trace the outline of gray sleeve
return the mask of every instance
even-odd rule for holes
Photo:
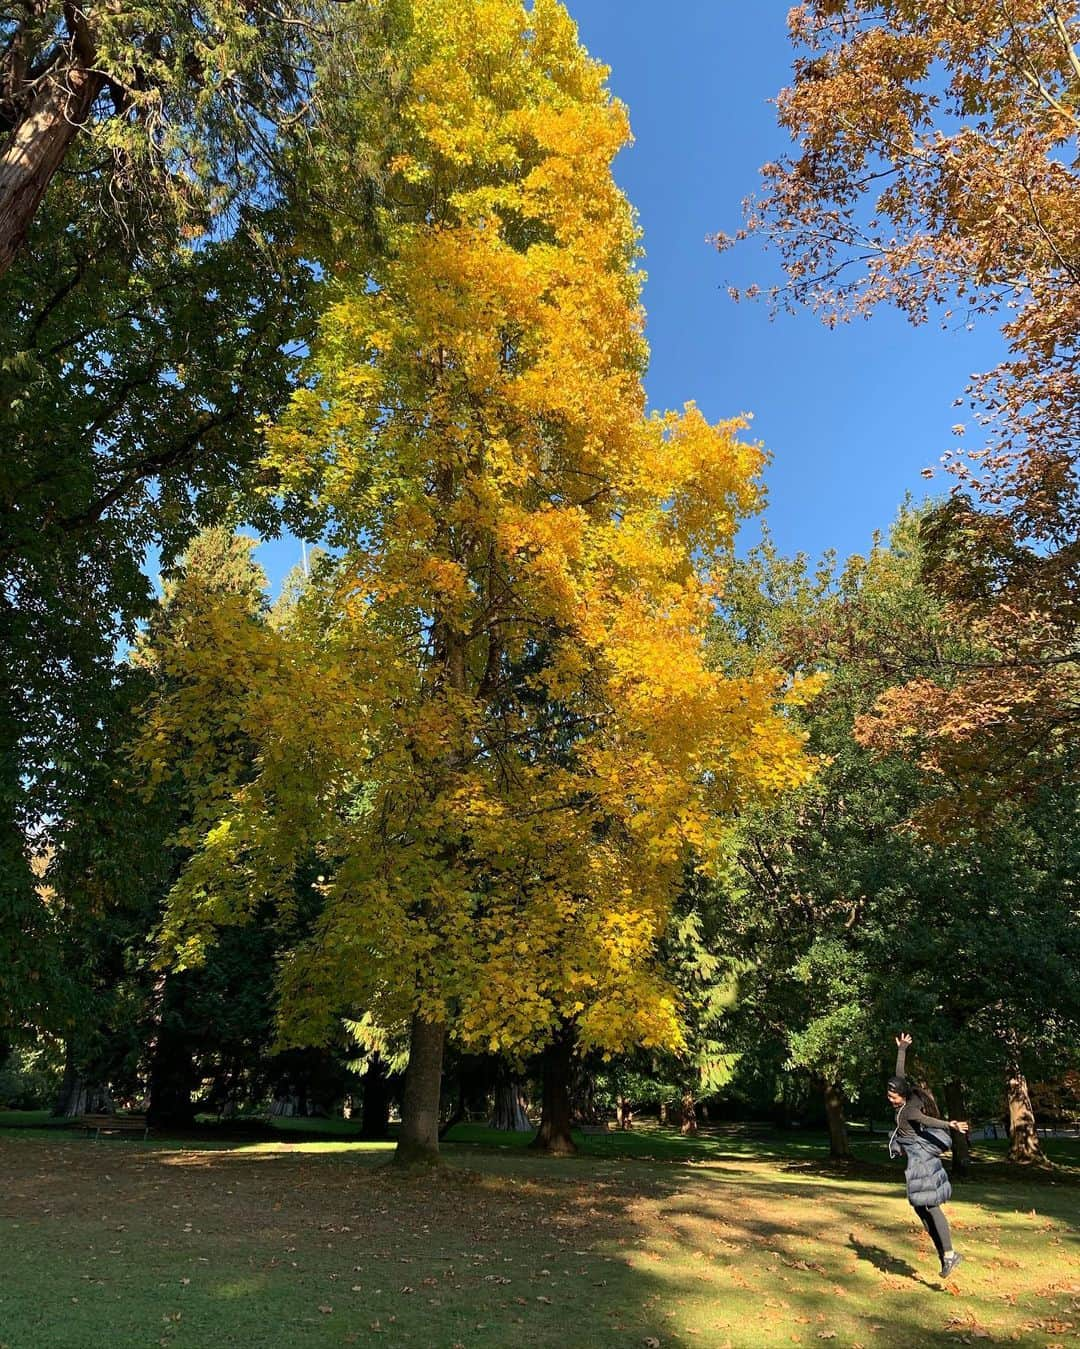
[[[902,1044],[898,1046],[895,1072],[897,1076],[905,1076],[906,1046]]]
[[[903,1111],[904,1118],[908,1121],[943,1129],[949,1129],[949,1122],[926,1115],[917,1105],[910,1103]]]

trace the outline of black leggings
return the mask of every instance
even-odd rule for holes
[[[939,1257],[943,1260],[946,1251],[952,1249],[951,1235],[947,1220],[939,1207],[935,1206],[917,1206],[913,1205],[914,1209],[930,1236],[938,1253]]]

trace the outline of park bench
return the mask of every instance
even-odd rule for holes
[[[87,1114],[79,1118],[76,1123],[88,1133],[93,1132],[97,1142],[102,1133],[140,1133],[145,1140],[148,1134],[148,1121],[146,1115]]]

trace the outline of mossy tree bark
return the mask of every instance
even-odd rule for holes
[[[411,1028],[409,1061],[405,1076],[401,1127],[394,1159],[396,1164],[404,1166],[436,1165],[440,1162],[439,1143],[439,1125],[443,1059],[446,1030],[445,1024],[430,1022],[415,1015]]]

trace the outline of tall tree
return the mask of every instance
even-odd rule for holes
[[[778,805],[745,813],[735,836],[734,865],[718,890],[720,950],[745,961],[728,1032],[735,1048],[751,1047],[764,1032],[784,1043],[791,1063],[816,1077],[830,1115],[834,1154],[846,1152],[837,1101],[878,1092],[892,1027],[913,1026],[923,1063],[939,1087],[967,1085],[984,1108],[996,1109],[1006,1087],[1019,1100],[1024,1076],[1043,1064],[1061,1071],[1080,1008],[1064,970],[1080,942],[1071,869],[1075,784],[1067,773],[1032,800],[1000,806],[989,834],[953,819],[943,828],[935,811],[941,792],[899,742],[885,755],[860,744],[852,732],[885,687],[934,657],[942,669],[963,658],[971,640],[946,621],[946,611],[922,579],[921,516],[905,512],[887,544],[835,574],[776,557],[769,547],[745,560],[731,579],[724,622],[716,630],[717,651],[726,662],[746,660],[745,645],[764,646],[792,669],[823,666],[831,675],[823,693],[799,714],[825,765],[815,780]],[[1023,1156],[1026,1144],[1017,1134],[1012,1154]]]
[[[263,418],[277,414],[293,384],[309,325],[328,217],[363,235],[374,191],[349,99],[358,85],[390,92],[395,3],[278,12],[224,4],[171,16],[161,11],[28,4],[0,19],[6,41],[0,99],[14,136],[51,134],[32,106],[69,88],[68,64],[84,55],[65,25],[92,32],[98,60],[91,74],[118,95],[125,78],[139,86],[127,108],[95,106],[95,124],[80,131],[63,118],[67,161],[27,223],[27,240],[0,288],[0,420],[5,446],[0,481],[0,935],[10,955],[0,995],[0,1022],[12,1021],[19,1005],[40,1005],[30,953],[49,925],[28,869],[30,853],[47,848],[49,828],[90,799],[86,785],[106,751],[122,696],[113,659],[151,610],[151,586],[143,562],[157,551],[167,564],[201,526],[231,516],[275,528],[270,502],[253,495]],[[322,169],[340,162],[347,143],[353,159],[349,190],[327,191]],[[22,145],[16,167],[36,175],[32,152]]]
[[[0,828],[3,836],[2,907],[23,911],[23,925],[36,923],[27,859],[74,810],[85,816],[97,763],[109,757],[115,732],[125,730],[126,680],[117,670],[116,655],[151,611],[151,583],[141,566],[150,548],[174,552],[200,523],[220,517],[246,495],[259,445],[258,420],[282,407],[297,368],[289,336],[302,337],[312,297],[310,272],[289,253],[293,237],[285,218],[264,216],[261,242],[247,233],[143,267],[135,278],[106,231],[63,230],[49,211],[39,221],[42,248],[31,263],[9,272],[2,303],[5,360],[0,360],[0,417],[6,448],[0,476],[0,621],[3,660],[0,675]],[[25,939],[12,937],[13,964],[21,964]]]
[[[140,649],[115,672],[126,701],[103,727],[97,747],[100,756],[79,797],[68,797],[63,817],[52,828],[55,852],[49,873],[52,890],[49,911],[56,935],[56,983],[44,1024],[63,1037],[67,1050],[64,1113],[80,1113],[79,1098],[105,1084],[132,1096],[148,1084],[151,1113],[159,1123],[190,1125],[194,1118],[192,1094],[205,1077],[223,1078],[256,1071],[272,1027],[274,933],[254,927],[220,945],[206,968],[183,979],[159,975],[149,967],[162,903],[185,857],[172,840],[186,820],[189,806],[174,780],[163,781],[152,795],[144,794],[129,758],[140,709],[161,673]],[[150,641],[162,630],[182,632],[207,592],[235,605],[253,622],[265,608],[265,577],[250,557],[252,541],[219,528],[203,532],[191,545],[150,619]],[[234,740],[230,756],[240,759]]]
[[[798,51],[792,84],[777,97],[780,120],[796,149],[764,169],[764,193],[750,205],[746,231],[766,237],[780,251],[787,282],[773,294],[779,303],[812,304],[830,324],[892,302],[917,323],[934,316],[1000,323],[1009,354],[997,368],[975,379],[968,393],[986,438],[970,455],[952,454],[955,496],[928,520],[927,572],[961,624],[980,639],[977,657],[957,666],[947,684],[919,672],[883,705],[883,715],[902,735],[906,726],[923,733],[931,772],[979,759],[980,790],[969,792],[966,805],[1025,786],[1033,771],[1054,772],[1060,760],[1033,751],[1075,738],[1078,675],[1076,595],[1080,589],[1080,501],[1076,473],[1080,399],[1080,295],[1074,268],[1080,245],[1080,180],[1072,150],[1080,123],[1080,17],[1071,6],[1039,0],[923,0],[811,0],[792,9],[788,22]]]
[[[636,226],[609,168],[628,126],[561,4],[432,0],[417,11],[386,181],[397,212],[383,217],[384,250],[352,249],[338,259],[335,296],[312,347],[309,381],[269,440],[279,491],[314,506],[340,556],[322,567],[289,624],[245,650],[212,615],[186,648],[161,653],[186,671],[184,697],[162,701],[149,728],[148,754],[161,756],[179,733],[196,741],[223,731],[209,692],[223,669],[247,681],[247,725],[263,745],[258,780],[221,805],[220,782],[206,785],[205,836],[174,894],[166,938],[180,961],[195,959],[218,923],[243,919],[253,894],[288,893],[295,856],[315,843],[325,859],[320,927],[283,968],[283,1024],[288,1037],[319,1042],[349,1008],[373,1008],[385,1024],[412,1020],[399,1155],[404,1161],[436,1157],[441,1057],[448,1027],[467,1045],[520,1053],[542,1047],[568,1018],[582,1045],[674,1042],[679,1034],[674,1000],[655,967],[655,951],[689,846],[709,852],[709,820],[807,775],[800,736],[775,708],[784,695],[777,672],[762,668],[730,679],[709,668],[702,638],[738,517],[756,505],[761,449],[738,441],[738,423],[710,426],[692,406],[683,415],[645,416]]]

